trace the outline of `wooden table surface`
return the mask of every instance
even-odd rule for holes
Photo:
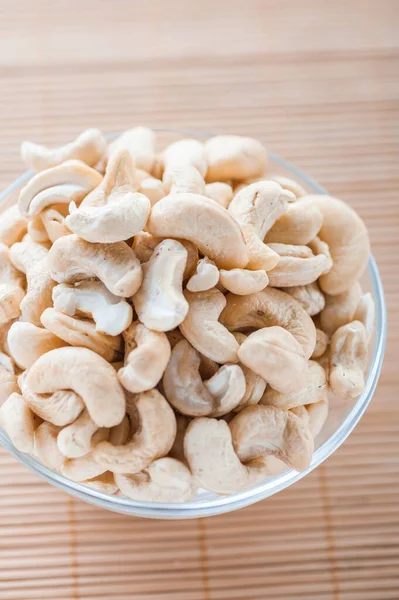
[[[373,250],[382,273],[389,313],[389,332],[386,358],[378,389],[368,412],[344,446],[316,471],[291,488],[246,510],[210,519],[176,523],[139,520],[99,510],[67,496],[39,480],[2,450],[0,456],[0,600],[379,600],[399,598],[399,404],[398,400],[399,308],[398,298],[399,182],[399,3],[395,0],[201,0],[136,1],[112,0],[0,0],[0,189],[20,173],[19,144],[22,138],[54,144],[68,140],[85,127],[97,126],[109,133],[135,124],[256,135],[271,148],[317,178],[327,189],[351,203],[363,216],[370,230]]]

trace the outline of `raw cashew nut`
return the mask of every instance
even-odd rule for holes
[[[196,194],[184,193],[170,195],[165,197],[153,207],[147,226],[148,232],[155,236],[188,239],[206,256],[214,261],[219,268],[245,267],[248,260],[248,255],[243,236],[239,227],[230,214],[213,200]]]
[[[153,206],[163,198],[166,194],[165,188],[162,182],[158,179],[150,176],[145,178],[141,181],[139,186],[137,192],[144,195],[149,199],[151,206]]]
[[[199,371],[201,359],[199,354],[186,340],[182,340],[173,347],[172,354],[164,374],[162,383],[165,394],[171,405],[182,414],[190,416],[208,416],[219,417],[228,413],[239,404],[245,393],[245,379],[242,369],[237,365],[224,365],[207,381],[202,381]]]
[[[38,394],[52,393],[61,390],[71,390],[81,396],[92,419],[100,427],[111,427],[121,422],[125,413],[125,399],[123,391],[118,381],[116,373],[112,366],[105,360],[95,353],[85,348],[73,348],[67,347],[50,351],[38,359],[29,370],[26,379],[26,384],[29,389]]]
[[[9,330],[7,339],[10,354],[21,369],[28,369],[41,356],[51,350],[67,345],[64,341],[45,329],[36,326],[27,322],[16,321],[11,326]]]
[[[331,270],[320,278],[319,284],[323,292],[332,295],[340,294],[348,290],[361,276],[366,267],[370,251],[370,246],[367,229],[364,223],[355,211],[342,201],[326,195],[308,195],[298,201],[308,207],[316,205],[320,209],[323,216],[323,223],[318,235],[322,240],[328,244],[333,262]]]
[[[308,374],[308,367],[302,346],[291,333],[281,327],[276,326],[263,328],[251,333],[238,349],[238,356],[241,362],[268,382],[272,388],[279,392],[291,394],[299,391],[306,385]]]
[[[269,279],[265,270],[257,270],[239,269],[234,269],[228,270],[220,269],[220,283],[229,291],[238,295],[246,295],[255,293],[264,289],[268,285]]]
[[[54,204],[64,204],[73,201],[77,204],[93,189],[101,183],[102,177],[98,172],[80,161],[74,160],[69,160],[57,166],[45,170],[35,175],[20,192],[18,206],[21,213],[24,217],[31,218],[36,216],[45,208]]]
[[[20,390],[17,384],[17,378],[13,370],[12,371],[6,366],[0,364],[0,406],[4,403],[11,394]]]
[[[195,167],[188,165],[174,165],[176,166],[166,168],[163,174],[163,181],[165,189],[168,194],[183,193],[193,193],[205,196],[206,192],[205,183],[203,178]]]
[[[162,377],[171,356],[171,348],[167,336],[161,332],[152,331],[136,320],[124,333],[125,347],[125,366],[118,371],[118,377],[120,382],[124,388],[133,393],[138,393],[149,390],[157,386]]]
[[[219,367],[218,363],[199,353],[201,360],[199,370],[202,379],[210,379],[218,371]],[[172,349],[176,346],[179,341],[185,340],[185,338],[179,329],[175,329],[175,330],[167,332],[167,336]]]
[[[48,243],[50,240],[41,218],[41,214],[34,217],[28,221],[27,232],[30,237],[34,242],[43,243]],[[63,204],[59,206],[64,206]]]
[[[322,429],[326,421],[328,416],[329,406],[327,398],[326,400],[320,402],[308,405],[306,407],[308,418],[308,426],[314,440]]]
[[[252,463],[261,462],[263,457],[273,455],[290,467],[299,471],[306,470],[310,464],[314,447],[313,439],[308,428],[304,425],[303,421],[292,413],[272,406],[257,405],[248,407],[235,416],[229,425],[231,433],[233,445],[239,459],[248,466]]]
[[[45,146],[30,142],[24,141],[21,146],[21,159],[31,168],[40,171],[56,166],[68,160],[79,160],[93,168],[106,153],[107,144],[105,139],[101,132],[97,129],[88,129],[83,132],[73,141],[65,145],[55,149],[50,149]]]
[[[188,310],[188,304],[183,295],[182,289],[183,275],[187,259],[187,252],[183,245],[175,240],[167,239],[157,245],[149,261],[143,264],[143,282],[140,288],[133,298],[134,307],[140,320],[147,328],[157,331],[166,331],[176,328],[184,319]]]
[[[51,206],[45,209],[40,213],[39,217],[41,220],[48,239],[53,243],[60,237],[71,234],[71,230],[65,225],[65,219],[68,214],[68,205],[64,204],[57,207]]]
[[[25,295],[23,284],[23,278],[11,262],[9,248],[3,244],[0,244],[0,324],[6,323],[16,318],[20,315],[20,304]]]
[[[65,461],[65,457],[60,450],[57,443],[57,436],[62,429],[44,420],[35,431],[34,436],[34,453],[45,466],[58,472],[60,472]]]
[[[166,455],[171,450],[176,433],[176,421],[174,413],[166,400],[157,390],[153,390],[141,393],[136,402],[140,422],[139,427],[130,442],[124,445],[114,446],[108,442],[100,442],[93,451],[93,457],[98,464],[115,473],[138,473],[144,469],[148,468],[153,461]]]
[[[204,195],[209,198],[215,201],[223,207],[227,209],[233,197],[233,191],[232,187],[228,184],[223,182],[214,182],[212,183],[206,184],[205,189]]]
[[[317,328],[316,329],[316,342],[314,350],[312,354],[312,358],[318,358],[322,356],[325,352],[327,349],[329,342],[329,336],[323,331]]]
[[[373,298],[371,293],[365,293],[361,298],[354,314],[353,319],[359,321],[363,323],[366,329],[368,341],[369,343],[373,334],[375,323],[375,306]]]
[[[299,183],[292,179],[281,175],[269,175],[267,178],[278,183],[285,189],[293,193],[296,198],[297,199],[307,194],[306,190],[302,187]]]
[[[139,473],[130,475],[115,474],[115,482],[123,494],[129,498],[139,501],[156,502],[183,502],[189,500],[195,495],[196,489],[189,469],[181,462],[173,458],[165,457],[156,460],[146,469]]]
[[[308,364],[308,370],[307,383],[301,390],[288,393],[284,393],[276,391],[269,386],[261,398],[260,403],[264,405],[271,405],[277,408],[287,410],[296,407],[324,401],[326,399],[327,387],[326,375],[323,368],[316,362],[311,360]]]
[[[62,475],[74,481],[83,482],[87,480],[91,480],[105,473],[108,470],[95,461],[93,456],[93,452],[90,452],[82,457],[71,459],[66,459],[61,468]],[[96,434],[92,437],[95,438]]]
[[[270,243],[270,248],[280,256],[277,266],[268,273],[270,285],[274,287],[289,287],[309,284],[314,282],[323,274],[328,272],[332,267],[332,263],[331,258],[322,253],[314,255],[311,249],[307,246],[297,246],[285,244]]]
[[[141,232],[134,237],[133,243],[132,247],[141,264],[149,261],[156,247],[165,238],[153,236],[146,232]],[[197,267],[198,259],[198,251],[194,244],[186,240],[181,239],[177,239],[178,242],[183,245],[187,252],[187,260],[185,269],[183,275],[183,281],[185,281],[193,275]]]
[[[206,159],[208,166],[206,174],[206,182],[233,180],[240,181],[261,176],[265,171],[267,167],[267,155],[266,150],[262,144],[257,140],[253,138],[233,135],[220,135],[208,139],[204,144]]]
[[[214,262],[205,257],[198,262],[195,273],[191,277],[187,283],[186,287],[189,291],[194,292],[205,291],[216,286],[219,280],[219,271]]]
[[[103,182],[87,196],[78,209],[74,204],[70,205],[70,214],[65,221],[67,227],[84,240],[94,243],[108,243],[119,242],[129,239],[141,231],[145,226],[151,210],[151,204],[147,197],[142,194],[135,192],[134,167],[131,156],[127,150],[123,150],[110,157]]]
[[[194,419],[188,426],[184,440],[184,452],[190,471],[202,488],[220,494],[235,493],[256,484],[264,478],[264,473],[257,466],[246,467],[239,459],[233,447],[231,431],[226,421],[202,417]]]
[[[93,277],[100,279],[112,294],[123,297],[129,297],[135,294],[142,282],[142,272],[140,264],[131,248],[124,242],[118,242],[111,244],[92,244],[81,239],[75,235],[69,235],[58,239],[49,250],[48,262],[52,278],[58,283],[72,283]]]
[[[183,139],[172,143],[163,150],[162,159],[165,170],[175,167],[190,166],[196,168],[200,175],[204,177],[207,170],[207,162],[206,162],[204,145],[200,141],[193,139]]]
[[[34,415],[25,399],[19,393],[12,393],[0,407],[0,425],[8,435],[16,449],[22,452],[32,453],[33,449],[34,433],[36,424]]]
[[[133,314],[132,307],[123,299],[111,293],[102,282],[93,280],[79,282],[74,285],[62,284],[57,285],[53,290],[52,296],[55,310],[66,314],[70,316],[78,315],[92,318],[95,321],[96,331],[104,333],[112,336],[116,336],[123,332],[132,322]]]
[[[330,352],[330,371],[329,382],[331,389],[335,395],[344,399],[353,399],[358,397],[362,393],[365,383],[364,375],[367,365],[367,332],[362,322],[354,321],[339,328],[334,334],[331,339]]]
[[[266,382],[263,378],[240,362],[239,365],[244,373],[245,381],[245,392],[239,404],[235,407],[234,412],[239,412],[248,406],[258,404],[264,394],[266,387]],[[246,340],[247,336],[239,332],[234,332],[234,336],[238,343],[241,344]]]
[[[184,295],[189,304],[189,309],[186,317],[180,326],[180,330],[193,347],[200,353],[217,362],[223,364],[229,362],[233,363],[238,361],[237,351],[239,346],[233,335],[229,332],[223,324],[218,321],[220,315],[226,304],[226,298],[219,290],[213,288],[203,292],[194,293],[186,290]]]
[[[27,292],[20,305],[21,311],[21,321],[29,322],[37,326],[41,326],[41,316],[46,309],[52,305],[52,293],[55,283],[49,272],[47,257],[27,271]]]
[[[155,134],[150,128],[139,126],[126,131],[123,133],[109,145],[108,156],[110,157],[115,153],[121,150],[127,150],[130,154],[136,166],[140,169],[150,172],[152,171],[156,158],[155,153]]]
[[[182,462],[182,463],[187,464],[184,454],[184,439],[188,425],[192,419],[186,416],[179,413],[175,413],[176,418],[177,430],[175,439],[172,447],[168,455],[169,456]]]
[[[109,429],[98,427],[91,418],[87,410],[84,410],[78,418],[71,424],[63,428],[59,433],[57,439],[58,446],[63,455],[68,458],[77,458],[85,455],[93,450],[92,441],[92,436],[97,432],[101,432],[103,439],[107,439],[109,433]]]
[[[260,292],[247,296],[239,296],[229,293],[226,297],[226,306],[221,315],[221,322],[231,331],[235,331],[250,328],[260,328],[274,326],[279,326],[285,329],[294,336],[303,348],[306,358],[310,357],[314,349],[316,338],[316,330],[313,321],[298,302],[289,295],[279,290],[267,287]]]
[[[21,214],[17,205],[12,205],[1,214],[0,227],[0,243],[10,246],[19,241],[27,231],[27,220]]]
[[[330,336],[340,327],[349,323],[354,320],[354,316],[362,295],[362,290],[360,284],[357,282],[343,293],[331,296],[332,295],[325,294],[325,306],[320,315],[320,326],[322,330]]]
[[[25,274],[48,256],[48,245],[34,241],[28,233],[21,242],[18,242],[11,246],[9,253],[10,258],[13,264],[17,269]]]
[[[295,202],[288,205],[287,212],[280,217],[266,234],[265,241],[267,243],[273,242],[285,244],[305,245],[312,241],[319,231],[322,225],[323,219],[321,211],[316,205],[312,206],[306,206],[305,204]]]
[[[321,312],[325,305],[325,299],[324,295],[320,290],[317,282],[312,282],[312,283],[305,285],[289,287],[285,287],[284,291],[289,294],[299,302],[304,309],[311,317]]]

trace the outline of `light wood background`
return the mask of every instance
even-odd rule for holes
[[[362,214],[370,230],[373,249],[383,276],[389,312],[389,338],[384,369],[372,405],[352,436],[331,459],[300,483],[273,498],[238,512],[206,520],[175,523],[140,520],[105,512],[74,500],[34,477],[5,453],[0,451],[0,600],[399,600],[399,405],[398,396],[399,312],[398,244],[399,234],[399,17],[397,0],[200,0],[137,1],[111,0],[0,0],[0,187],[7,185],[21,170],[18,153],[22,137],[51,144],[67,141],[85,127],[97,126],[108,132],[139,124],[258,135],[272,149],[309,172],[334,194],[345,198]]]

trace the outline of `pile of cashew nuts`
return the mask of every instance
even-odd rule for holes
[[[55,150],[29,142],[22,143],[22,160],[36,172],[21,191],[18,202],[0,215],[0,424],[19,451],[32,454],[54,471],[105,493],[118,494],[140,501],[180,502],[192,499],[200,488],[222,495],[238,492],[288,468],[305,471],[310,465],[315,439],[328,415],[328,401],[353,401],[364,388],[368,347],[374,324],[374,305],[370,293],[363,294],[359,281],[369,259],[369,238],[363,221],[347,204],[330,196],[308,194],[296,181],[269,173],[266,149],[259,141],[247,137],[219,135],[204,142],[184,138],[158,151],[154,131],[136,126],[109,144],[98,129],[87,130],[72,142]]]

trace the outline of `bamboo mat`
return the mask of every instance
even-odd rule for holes
[[[399,600],[399,404],[398,400],[399,304],[398,252],[399,226],[398,190],[399,128],[399,71],[398,4],[396,0],[245,0],[159,1],[87,0],[0,0],[0,189],[22,171],[17,152],[22,137],[51,144],[66,141],[87,126],[97,126],[109,133],[137,123],[220,132],[233,132],[259,136],[269,147],[310,173],[334,194],[345,198],[361,213],[370,228],[373,250],[382,273],[389,312],[388,349],[381,379],[370,409],[344,446],[316,471],[290,489],[245,510],[209,519],[176,523],[134,519],[100,510],[71,498],[36,478],[2,450],[0,455],[0,600]]]

